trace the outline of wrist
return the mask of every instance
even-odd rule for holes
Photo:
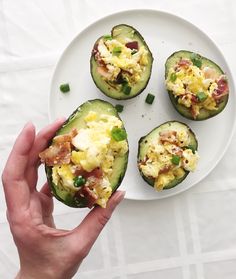
[[[33,270],[33,267],[32,270],[22,270],[21,268],[15,278],[16,279],[50,279],[71,279],[71,277],[67,277],[63,276],[62,278],[61,274],[56,275],[55,276],[56,272],[52,274],[51,272],[41,272],[43,271],[38,272],[37,270]]]

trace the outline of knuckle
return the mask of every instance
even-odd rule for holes
[[[6,185],[8,183],[10,175],[9,177],[9,173],[8,170],[5,169],[2,174],[2,177],[1,177],[3,185]]]
[[[105,210],[101,212],[102,213],[98,215],[98,221],[101,226],[104,227],[109,220],[110,218],[110,216]]]

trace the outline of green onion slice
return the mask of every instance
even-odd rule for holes
[[[115,127],[113,127],[112,131],[111,129],[111,134],[112,138],[116,141],[121,141],[127,139],[127,134],[125,130],[121,128]]]

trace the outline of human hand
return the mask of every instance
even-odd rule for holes
[[[83,259],[86,257],[101,231],[109,219],[116,206],[120,203],[124,196],[124,192],[118,191],[113,194],[107,205],[106,209],[98,207],[92,209],[79,226],[71,230],[66,230],[56,229],[52,215],[53,209],[53,200],[47,183],[43,186],[41,190],[37,191],[36,187],[40,162],[38,154],[47,147],[49,140],[54,136],[55,132],[62,124],[64,120],[58,120],[58,121],[46,127],[36,135],[34,126],[30,123],[26,125],[16,140],[3,172],[2,178],[7,206],[7,217],[14,240],[17,247],[20,261],[20,270],[16,278],[25,279],[63,279],[72,278],[78,269]]]

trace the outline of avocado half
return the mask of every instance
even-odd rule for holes
[[[169,121],[162,124],[155,128],[150,132],[146,135],[140,138],[138,145],[138,154],[137,158],[138,164],[145,159],[146,155],[148,151],[149,145],[153,140],[158,141],[159,137],[159,133],[166,130],[174,130],[176,131],[181,130],[185,130],[188,134],[190,138],[190,143],[191,149],[196,150],[197,150],[198,146],[198,142],[196,137],[194,133],[189,127],[189,126],[184,123],[177,121]],[[172,180],[172,181],[163,188],[163,190],[166,190],[174,187],[179,184],[186,178],[189,173],[190,172],[185,170],[184,169],[185,173],[181,178]],[[139,167],[139,171],[142,177],[150,186],[154,187],[154,183],[155,181],[153,178],[145,176]]]
[[[176,52],[175,52],[170,56],[167,59],[165,65],[165,79],[167,79],[169,70],[177,64],[180,59],[188,59],[192,60],[194,56],[196,60],[201,61],[201,68],[207,67],[214,68],[216,72],[219,76],[224,74],[223,70],[216,63],[209,59],[200,55],[200,54],[185,50],[181,50]],[[203,108],[200,110],[200,114],[195,118],[194,119],[192,115],[190,109],[181,104],[178,103],[178,99],[173,93],[173,92],[168,90],[169,97],[175,109],[183,116],[189,119],[194,120],[205,120],[217,115],[218,114],[223,111],[228,101],[229,95],[229,94],[223,96],[218,104],[217,110],[208,110]]]
[[[55,136],[62,135],[70,133],[73,128],[77,128],[79,130],[86,127],[84,119],[89,113],[91,111],[95,111],[98,115],[101,114],[111,115],[120,119],[120,118],[114,106],[108,102],[98,99],[94,99],[86,102],[79,106],[69,117],[62,126],[56,133]],[[52,174],[52,167],[45,165],[46,174],[48,183],[50,187],[52,194],[60,201],[69,206],[78,208],[87,207],[88,203],[85,198],[79,197],[81,198],[75,197],[74,193],[64,187],[62,187],[53,183]],[[115,158],[113,167],[113,171],[109,179],[111,184],[112,192],[115,192],[120,185],[124,177],[127,168],[128,160],[128,152],[122,156],[120,156]],[[125,130],[124,126],[121,128]]]
[[[90,62],[90,70],[92,78],[95,84],[99,90],[107,96],[112,98],[121,100],[126,99],[130,99],[140,94],[146,87],[149,81],[151,74],[152,69],[153,57],[151,52],[149,48],[141,34],[133,27],[125,24],[120,24],[113,27],[111,31],[111,38],[120,41],[124,41],[125,39],[129,39],[133,42],[137,42],[138,46],[144,46],[148,53],[147,55],[148,63],[145,67],[145,69],[142,74],[140,81],[135,84],[131,86],[131,90],[128,94],[122,91],[122,86],[125,81],[122,76],[122,74],[119,74],[117,80],[112,82],[106,81],[98,72],[98,63],[95,57],[96,50],[99,40],[105,36],[101,37],[95,42],[91,55]]]

